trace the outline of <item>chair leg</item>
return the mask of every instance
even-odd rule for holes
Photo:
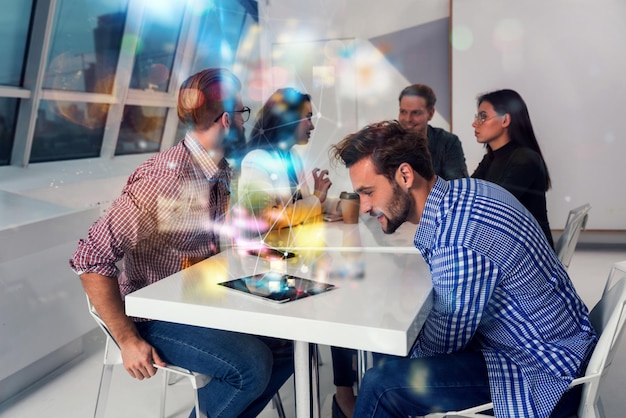
[[[94,418],[104,418],[106,409],[106,405],[108,397],[108,394],[111,382],[113,369],[113,365],[109,364],[103,364],[96,403],[94,413]]]
[[[198,389],[196,389],[195,392],[195,404],[196,418],[207,418],[207,417],[203,410],[200,409],[198,391]]]
[[[163,374],[163,380],[161,389],[159,417],[161,418],[165,418],[165,402],[167,389],[169,382],[169,375],[171,374],[166,371],[168,370],[162,370]]]
[[[364,375],[368,368],[368,352],[363,350],[357,350],[357,380],[356,382],[357,390],[360,389],[361,383]]]
[[[274,409],[276,409],[279,418],[284,418],[286,417],[283,406],[281,398],[279,393],[277,392],[272,399],[272,404]]]

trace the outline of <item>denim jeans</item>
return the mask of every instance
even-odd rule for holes
[[[358,396],[354,417],[401,417],[422,416],[430,413],[459,410],[491,402],[491,398],[486,364],[483,355],[478,351],[464,351],[451,354],[412,359],[381,355],[374,355],[375,366],[366,372]],[[552,413],[550,418],[561,418],[570,416],[575,413],[580,401],[581,385],[564,394]]]
[[[480,352],[460,352],[454,354],[415,359],[384,357],[377,359],[378,366],[367,371],[361,385],[354,414],[355,417],[394,417],[421,416],[436,412],[457,410],[491,401],[485,361]]]
[[[209,418],[226,417],[255,417],[262,411],[278,390],[293,373],[293,343],[288,341],[160,321],[150,321],[136,323],[141,336],[156,349],[162,360],[167,363],[211,376],[211,381],[198,391],[199,404]],[[190,417],[195,417],[195,410],[191,411]]]

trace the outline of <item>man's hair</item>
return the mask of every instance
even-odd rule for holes
[[[311,102],[311,96],[290,87],[276,90],[268,99],[258,114],[256,121],[250,135],[250,139],[248,145],[248,150],[259,149],[284,150],[285,146],[289,148],[296,142],[296,131],[300,122],[303,118],[302,113],[305,103]]]
[[[399,96],[399,103],[404,96],[416,96],[424,98],[426,102],[426,108],[429,110],[433,110],[437,99],[435,94],[432,88],[426,85],[422,84],[414,84],[407,87],[402,90]]]
[[[383,121],[368,125],[357,132],[347,136],[337,144],[332,145],[330,151],[331,159],[342,162],[348,168],[365,158],[371,158],[377,173],[382,175],[393,181],[398,167],[403,163],[407,163],[423,178],[429,180],[433,178],[435,174],[432,165],[427,139],[419,134],[403,129],[398,121]]]
[[[187,78],[182,84],[179,91],[177,107],[179,121],[185,125],[202,131],[208,129],[221,114],[225,111],[233,110],[236,104],[236,97],[241,89],[241,82],[231,71],[221,68],[210,68],[201,71]]]

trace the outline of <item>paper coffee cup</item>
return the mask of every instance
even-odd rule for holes
[[[355,193],[343,192],[340,195],[340,205],[344,224],[354,224],[358,223],[360,202],[359,195]]]

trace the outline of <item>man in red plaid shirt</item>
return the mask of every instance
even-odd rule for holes
[[[240,144],[250,109],[242,106],[240,94],[241,82],[228,69],[205,69],[189,77],[181,86],[178,99],[178,117],[187,127],[185,138],[177,145],[156,155],[137,168],[129,178],[122,192],[105,214],[92,225],[86,238],[81,240],[70,262],[72,269],[79,275],[88,297],[111,331],[121,350],[124,366],[130,375],[141,380],[157,373],[154,365],[171,364],[211,376],[210,384],[199,390],[200,407],[207,416],[256,417],[292,373],[293,367],[291,342],[206,328],[129,317],[124,314],[124,296],[219,252],[219,231],[227,210],[230,193],[231,170],[225,158],[233,144]],[[119,271],[116,264],[123,259],[123,271]]]

